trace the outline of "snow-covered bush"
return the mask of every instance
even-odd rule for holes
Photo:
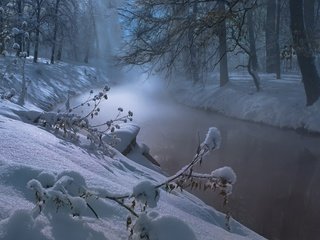
[[[82,215],[83,211],[90,209],[97,216],[94,211],[86,201],[86,200],[89,195],[86,190],[86,186],[85,181],[79,173],[73,172],[64,172],[58,175],[50,173],[44,172],[39,175],[37,179],[33,179],[28,182],[27,185],[28,188],[34,191],[35,194],[36,206],[35,210],[39,213],[45,212],[45,214],[53,212],[60,212],[64,214],[70,214],[73,216],[78,216]]]
[[[94,125],[90,125],[90,120],[100,114],[100,110],[99,106],[101,102],[107,100],[108,96],[107,94],[110,89],[107,85],[102,90],[96,94],[91,90],[87,100],[76,106],[70,108],[69,97],[66,103],[66,108],[64,111],[52,112],[41,112],[43,113],[32,111],[24,112],[20,112],[21,115],[29,120],[42,126],[68,140],[75,142],[88,143],[91,150],[94,150],[110,156],[112,155],[112,151],[110,151],[110,143],[116,143],[114,134],[115,130],[120,128],[120,123],[125,123],[132,120],[133,114],[130,110],[127,114],[123,114],[123,108],[118,109],[118,115],[113,119],[108,119],[100,124]],[[79,109],[84,108],[88,109],[89,106],[89,110],[83,110],[87,112],[82,115],[76,113]],[[106,138],[110,140],[110,142],[106,142]],[[104,137],[108,134],[108,138]]]

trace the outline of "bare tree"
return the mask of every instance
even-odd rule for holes
[[[308,106],[312,105],[319,99],[320,95],[320,77],[315,64],[315,59],[314,52],[312,48],[311,43],[308,37],[307,31],[305,26],[304,7],[304,0],[290,0],[291,26],[292,36],[295,50],[296,50],[298,61],[302,75],[302,78],[306,95],[307,103]]]
[[[40,29],[42,22],[43,24],[44,15],[43,17],[42,12],[45,2],[46,4],[46,0],[33,0],[35,1],[31,1],[31,3],[33,6],[34,12],[36,17],[35,22],[36,23],[35,30],[35,36],[34,45],[35,43],[34,50],[34,60],[33,58],[34,63],[37,63],[38,59],[39,50],[40,36]]]
[[[257,56],[255,34],[253,19],[253,13],[254,9],[248,11],[247,18],[248,32],[249,38],[250,50],[252,61],[252,69],[256,71],[259,69],[258,59]]]
[[[223,86],[227,84],[229,80],[228,68],[227,49],[227,39],[226,22],[226,18],[223,18],[223,19],[219,25],[219,46],[220,64],[220,86]],[[225,6],[226,2],[224,1],[219,1],[218,6],[220,12],[224,17],[226,14],[226,8]]]
[[[267,0],[267,8],[266,31],[266,72],[269,73],[277,73],[277,76],[280,77],[280,56],[279,37],[279,33],[280,7],[279,0]]]
[[[221,85],[225,85],[228,80],[227,52],[234,50],[229,47],[227,25],[228,29],[241,27],[238,21],[249,8],[243,1],[237,0],[229,1],[221,0],[202,1],[180,0],[176,1],[170,0],[137,0],[120,9],[120,13],[125,22],[126,30],[130,34],[127,38],[127,45],[120,59],[124,64],[142,65],[146,66],[150,69],[166,70],[168,74],[181,69],[181,72],[190,70],[193,71],[193,79],[197,78],[197,71],[212,71],[220,62],[221,80]],[[188,68],[184,68],[181,64],[186,59],[191,59]],[[192,64],[196,60],[198,64]]]
[[[55,57],[56,45],[57,40],[58,26],[58,16],[60,4],[61,0],[55,0],[54,11],[54,22],[53,37],[52,42],[53,42],[52,46],[51,57],[51,64],[54,64]]]

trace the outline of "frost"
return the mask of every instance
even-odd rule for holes
[[[219,168],[213,171],[212,172],[211,174],[213,177],[220,178],[226,181],[231,184],[235,184],[236,180],[236,175],[232,168],[228,167],[221,167],[223,168]]]
[[[157,203],[159,199],[159,190],[155,188],[155,185],[148,181],[143,181],[136,185],[133,189],[132,197],[136,198],[135,199],[143,204],[147,204],[149,207],[153,208],[157,206]]]

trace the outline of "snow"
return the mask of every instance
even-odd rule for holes
[[[219,168],[213,171],[212,171],[211,175],[214,177],[219,178],[221,178],[225,180],[229,183],[231,184],[235,184],[236,182],[236,175],[232,168],[228,167],[221,167],[223,168]]]
[[[48,64],[51,60],[40,58],[37,64],[33,64],[32,58],[27,58],[26,60],[25,71],[26,79],[30,82],[27,91],[27,101],[31,102],[38,107],[45,110],[50,110],[59,103],[66,101],[68,96],[68,90],[79,94],[85,90],[89,91],[91,87],[96,87],[107,83],[107,78],[96,78],[97,72],[93,67],[82,65],[76,65],[64,62],[58,62],[53,65]],[[0,57],[0,75],[6,72],[5,78],[7,87],[14,88],[19,92],[22,80],[22,70],[20,64],[11,64],[17,59],[14,57]],[[10,69],[1,66],[7,66],[11,65]]]
[[[103,138],[104,141],[109,142],[111,141],[113,137],[116,137],[117,141],[118,140],[115,146],[116,149],[121,152],[125,151],[130,144],[135,140],[140,130],[140,127],[134,124],[129,123],[127,124],[119,124],[120,128],[119,129],[115,129],[114,133],[111,135],[105,135]]]
[[[152,212],[148,214],[143,214],[139,219],[135,225],[134,228],[133,240],[141,240],[140,236],[147,236],[151,239],[164,240],[174,240],[178,239],[189,240],[193,240],[197,239],[195,234],[191,228],[187,224],[181,220],[173,216],[159,216],[159,214],[155,212]]]
[[[50,133],[35,126],[2,116],[0,116],[0,126],[2,134],[0,136],[1,145],[0,152],[0,193],[2,197],[0,201],[0,238],[9,239],[17,239],[22,236],[26,239],[70,239],[76,237],[80,239],[93,239],[88,237],[93,235],[95,239],[126,239],[128,235],[125,225],[125,220],[128,212],[112,202],[99,198],[92,198],[88,200],[98,214],[100,219],[96,219],[93,213],[88,208],[84,208],[80,199],[75,199],[76,206],[82,206],[81,217],[74,217],[63,210],[46,211],[37,215],[31,210],[35,208],[34,191],[27,188],[27,184],[39,190],[48,192],[48,196],[57,196],[56,192],[66,191],[68,197],[76,197],[76,193],[84,189],[94,192],[100,192],[99,196],[110,192],[116,195],[126,194],[136,187],[134,192],[137,196],[142,192],[150,193],[151,182],[163,182],[167,178],[161,174],[129,160],[119,153],[112,159],[108,157],[101,157],[90,154],[79,147],[56,137]],[[155,211],[159,212],[159,217],[169,215],[173,218],[183,219],[184,224],[189,226],[199,239],[208,240],[217,235],[217,239],[263,239],[233,220],[230,226],[238,232],[230,233],[224,229],[224,215],[207,206],[197,198],[185,192],[181,193],[170,194],[160,190],[160,196]],[[20,224],[21,232],[12,231],[14,224]],[[162,224],[159,218],[159,222],[154,224]],[[156,195],[149,194],[151,198]],[[54,179],[54,185],[50,187]],[[99,190],[105,188],[105,192]],[[17,216],[21,216],[20,221]],[[221,222],[218,226],[216,222]]]
[[[18,43],[14,43],[12,47],[15,51],[16,50],[20,49],[20,45]]]
[[[210,127],[206,135],[204,142],[200,145],[208,147],[209,150],[211,151],[215,149],[219,149],[221,144],[221,135],[219,130],[215,127]]]
[[[138,145],[131,154],[135,156],[130,159],[122,155],[118,150],[114,149],[112,157],[107,156],[91,151],[55,135],[42,128],[25,122],[31,122],[41,114],[51,119],[51,113],[45,113],[36,106],[47,107],[65,99],[69,87],[78,92],[91,84],[85,77],[84,69],[89,68],[62,63],[55,65],[47,65],[41,63],[36,65],[28,64],[27,76],[34,77],[30,90],[33,97],[29,97],[37,106],[29,102],[23,108],[7,100],[0,100],[0,196],[0,239],[12,240],[21,239],[46,240],[82,239],[109,240],[127,239],[130,234],[125,226],[129,211],[110,199],[116,196],[131,196],[143,206],[147,202],[146,212],[141,212],[136,209],[139,219],[133,217],[133,237],[139,239],[141,233],[147,230],[151,240],[190,239],[208,240],[217,239],[264,239],[231,218],[231,231],[226,230],[225,215],[206,205],[200,200],[187,192],[174,191],[170,194],[163,189],[154,189],[155,185],[166,181],[167,177],[144,164],[143,153],[149,152],[148,146]],[[206,143],[210,144],[219,137],[217,129],[208,132]],[[129,127],[125,132],[129,140],[138,134],[138,127]],[[65,77],[73,78],[70,82],[64,81]],[[223,171],[223,176],[227,176],[228,171]],[[19,79],[18,74],[15,79]]]
[[[271,74],[260,74],[262,91],[258,92],[254,88],[252,79],[246,73],[240,72],[230,74],[230,82],[223,87],[219,88],[218,76],[212,76],[212,80],[208,81],[206,85],[200,84],[194,85],[190,82],[186,81],[177,81],[173,87],[173,95],[178,102],[185,104],[189,106],[218,112],[230,117],[262,123],[282,128],[301,129],[312,132],[320,132],[320,99],[312,106],[306,107],[306,103],[303,85],[301,78],[298,74],[283,74],[281,79],[276,79],[275,75]]]
[[[132,195],[135,199],[143,204],[145,204],[150,207],[153,208],[155,208],[159,199],[160,194],[158,189],[156,187],[155,189],[155,184],[153,184],[149,181],[142,181],[135,186],[133,187],[133,191]]]
[[[20,29],[16,28],[12,28],[12,34],[14,35],[18,35],[20,33]]]

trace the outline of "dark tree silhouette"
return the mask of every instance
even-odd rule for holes
[[[302,74],[302,78],[304,86],[306,96],[307,100],[307,106],[310,106],[318,100],[320,96],[320,79],[319,74],[316,67],[314,54],[307,32],[305,25],[304,14],[304,0],[290,0],[291,28],[294,46],[297,54],[298,62]]]

